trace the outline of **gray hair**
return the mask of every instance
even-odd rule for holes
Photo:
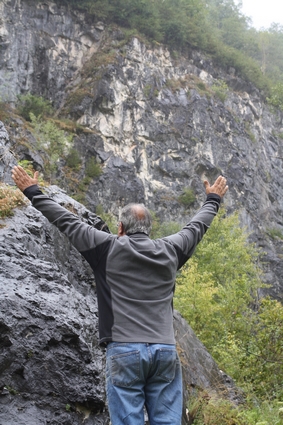
[[[142,204],[136,204],[132,203],[127,205],[121,210],[120,217],[120,221],[123,223],[124,231],[127,235],[139,232],[142,232],[149,235],[152,227],[152,218],[150,213],[148,209]]]

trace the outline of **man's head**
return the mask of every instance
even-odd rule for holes
[[[141,232],[145,233],[149,236],[152,226],[152,218],[150,213],[148,209],[142,204],[127,204],[122,210],[120,214],[120,219],[118,231],[119,236],[125,235],[129,235],[134,233]]]

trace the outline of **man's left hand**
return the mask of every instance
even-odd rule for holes
[[[34,174],[33,178],[28,175],[24,169],[20,166],[15,166],[12,171],[12,177],[14,181],[17,186],[22,192],[27,188],[33,185],[38,184],[38,177],[39,173],[37,170]]]

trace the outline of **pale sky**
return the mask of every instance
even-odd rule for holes
[[[241,10],[244,15],[252,18],[252,26],[259,30],[262,26],[266,29],[270,27],[273,22],[283,25],[283,0],[242,0],[242,5],[243,5]]]

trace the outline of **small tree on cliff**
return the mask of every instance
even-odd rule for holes
[[[224,370],[242,385],[249,387],[259,395],[263,395],[268,392],[274,396],[279,394],[283,377],[283,345],[277,341],[283,341],[283,306],[275,300],[259,299],[258,294],[259,289],[264,286],[261,280],[261,271],[258,265],[260,253],[254,244],[248,242],[248,235],[241,227],[236,213],[226,217],[223,210],[215,219],[211,227],[198,247],[194,256],[183,268],[177,280],[175,299],[175,306],[183,315],[190,324],[199,338],[206,346],[219,365]]]

